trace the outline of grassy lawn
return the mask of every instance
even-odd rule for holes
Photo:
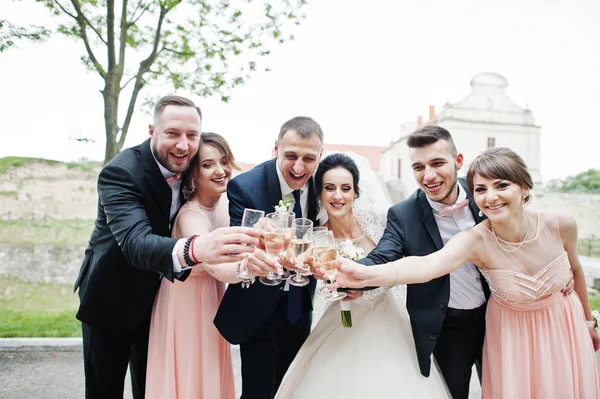
[[[0,221],[0,242],[11,244],[37,244],[86,246],[94,225],[94,220],[81,220],[77,219],[65,220],[55,220],[47,219],[42,221],[17,220],[9,221]]]
[[[579,242],[578,251],[579,255],[600,258],[600,239],[594,238],[589,238],[585,239],[580,239]]]
[[[80,322],[74,318],[79,301],[77,295],[72,292],[72,285],[31,283],[8,277],[0,277],[0,338],[19,337],[77,337],[81,336]],[[589,294],[589,298],[591,307],[600,311],[600,296],[593,294]]]
[[[74,318],[79,301],[77,295],[73,294],[71,285],[33,283],[25,282],[14,278],[0,277],[0,338],[15,337],[75,337],[81,335],[80,322]]]
[[[20,167],[32,162],[42,163],[50,165],[55,165],[64,164],[61,161],[39,158],[9,156],[7,157],[0,158],[0,173],[6,173],[7,170],[13,167]],[[80,162],[72,162],[66,163],[67,168],[70,169],[77,168],[87,172],[98,172],[102,166],[102,162],[90,161],[82,161]]]

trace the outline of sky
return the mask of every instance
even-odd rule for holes
[[[530,108],[537,124],[541,126],[541,170],[543,179],[562,178],[593,168],[599,168],[600,129],[595,118],[600,108],[600,2],[593,0],[552,1],[530,0],[402,0],[313,0],[303,9],[307,16],[301,25],[290,30],[296,40],[272,48],[272,54],[263,61],[272,71],[255,73],[246,84],[235,89],[228,105],[217,98],[200,98],[186,91],[176,93],[192,98],[203,110],[203,130],[220,133],[228,140],[239,162],[257,163],[268,159],[280,126],[294,115],[312,116],[323,128],[326,142],[386,146],[400,135],[401,123],[427,117],[429,104],[441,110],[444,103],[460,101],[469,94],[471,77],[482,72],[497,72],[509,81],[507,93],[518,105]],[[78,58],[84,53],[81,43],[57,36],[42,44],[21,43],[18,48],[0,54],[0,119],[2,123],[0,156],[28,156],[70,161],[84,157],[97,160],[103,159],[105,142],[100,77],[85,70]],[[40,5],[31,0],[2,0],[0,7],[2,18],[18,24],[43,23],[52,20]],[[133,146],[146,139],[151,116],[142,112],[139,104],[124,146]],[[90,137],[95,143],[81,144],[73,138]],[[172,89],[156,88],[158,94],[172,94]]]

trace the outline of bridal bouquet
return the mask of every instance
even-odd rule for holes
[[[364,249],[358,246],[358,241],[354,241],[347,239],[339,243],[337,248],[339,256],[353,260],[357,260],[364,257]],[[351,307],[350,302],[340,301],[342,325],[345,328],[352,328]]]

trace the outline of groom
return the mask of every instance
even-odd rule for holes
[[[310,331],[312,316],[312,300],[317,282],[311,276],[309,285],[301,288],[282,283],[278,286],[267,286],[256,282],[245,290],[238,284],[229,286],[223,298],[214,321],[216,326],[224,338],[231,343],[240,345],[242,368],[242,399],[269,399],[274,396],[285,373]],[[296,217],[316,220],[317,206],[312,177],[320,160],[323,146],[323,134],[320,126],[310,117],[295,117],[282,125],[275,147],[277,158],[265,162],[231,180],[227,188],[231,226],[240,226],[244,208],[263,210],[266,214],[274,211],[274,207],[281,199],[293,201]]]
[[[358,262],[366,265],[381,264],[394,261],[405,256],[423,256],[438,251],[457,233],[468,229],[483,220],[465,182],[456,176],[463,163],[463,156],[457,152],[452,137],[446,129],[436,126],[427,126],[409,135],[407,140],[414,177],[420,188],[406,200],[391,207],[385,232],[377,247],[364,259]],[[431,365],[430,357],[433,353],[454,399],[468,398],[472,366],[476,364],[480,376],[481,372],[482,349],[485,331],[485,311],[490,289],[475,265],[467,262],[454,272],[423,284],[412,284],[407,286],[407,307],[410,317],[421,374],[429,377]]]

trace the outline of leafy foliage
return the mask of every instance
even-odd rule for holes
[[[575,176],[570,176],[565,179],[566,180],[554,179],[550,181],[546,185],[548,189],[553,191],[568,192],[600,193],[600,169],[589,169],[589,170],[578,174]]]
[[[124,143],[140,90],[149,85],[170,86],[175,90],[189,90],[201,97],[217,95],[226,103],[230,100],[232,90],[247,81],[253,72],[269,69],[259,63],[260,58],[270,54],[270,47],[293,39],[292,35],[284,33],[287,27],[299,24],[304,17],[300,12],[307,0],[269,0],[262,2],[251,0],[238,1],[224,0],[120,0],[34,0],[47,8],[59,20],[56,32],[82,42],[86,53],[80,58],[86,68],[99,74],[105,83],[102,93],[104,101],[105,129],[107,137],[105,163],[120,151]],[[125,89],[128,97],[124,119],[119,118],[119,102]],[[23,30],[7,33],[4,42],[25,34]]]
[[[12,47],[16,47],[16,41],[21,40],[27,40],[35,42],[40,42],[46,39],[50,35],[50,31],[44,27],[32,25],[26,28],[17,26],[5,20],[0,20],[0,52],[3,52]]]

